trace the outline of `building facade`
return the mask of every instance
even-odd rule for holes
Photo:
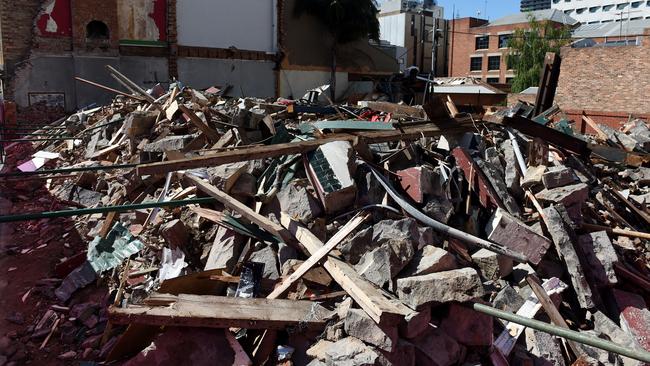
[[[435,68],[435,76],[442,76],[446,74],[447,49],[446,45],[448,32],[447,31],[448,22],[444,20],[444,9],[432,1],[389,0],[382,3],[381,10],[379,16],[381,39],[401,49],[401,53],[397,57],[402,70],[412,66],[417,66],[422,73],[429,73]]]
[[[521,12],[525,12],[532,11],[550,9],[551,7],[551,1],[553,0],[521,0],[521,3],[520,8]]]
[[[144,88],[150,88],[159,83],[165,86],[175,78],[195,88],[230,87],[230,96],[283,97],[302,97],[306,90],[329,83],[332,40],[318,20],[307,15],[298,17],[294,15],[295,0],[237,0],[28,0],[22,1],[0,0],[0,67],[2,74],[4,99],[14,100],[22,110],[38,104],[69,111],[93,104],[110,102],[114,95],[92,86],[75,81],[75,76],[90,80],[118,89],[122,88],[106,73],[105,65],[113,66]],[[349,76],[379,77],[399,71],[396,60],[365,40],[338,46],[337,89],[343,93],[347,89]]]
[[[541,21],[550,21],[556,26],[575,26],[577,21],[557,10],[548,9],[529,13],[519,13],[490,22],[486,20],[474,18],[463,18],[450,21],[449,32],[449,77],[474,77],[491,84],[510,84],[515,75],[516,71],[507,67],[507,56],[510,51],[508,44],[509,40],[517,29],[529,29],[529,14]]]
[[[552,8],[559,10],[577,20],[583,24],[592,24],[612,22],[620,22],[630,20],[650,19],[650,0],[552,0]]]

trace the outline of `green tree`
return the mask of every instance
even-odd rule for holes
[[[312,15],[320,21],[327,29],[331,37],[331,71],[330,90],[332,99],[335,99],[336,86],[337,50],[340,45],[361,39],[371,39],[379,42],[379,22],[377,17],[378,11],[376,0],[297,0],[294,11],[297,17],[303,14]]]
[[[543,67],[545,56],[547,52],[553,52],[558,53],[561,47],[567,45],[571,39],[571,33],[570,28],[566,25],[559,26],[549,21],[538,21],[531,15],[529,15],[529,27],[526,29],[517,29],[508,43],[510,50],[507,58],[508,68],[516,70],[516,75],[513,81],[512,88],[512,92],[517,93],[522,91],[529,87],[538,85],[540,80],[540,74]]]

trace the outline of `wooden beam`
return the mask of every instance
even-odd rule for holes
[[[191,110],[184,105],[179,103],[178,108],[179,110],[186,115],[187,115],[190,120],[199,130],[205,134],[212,144],[216,143],[220,137],[218,133],[207,125],[204,121],[200,118]]]
[[[582,229],[590,231],[605,231],[611,234],[622,236],[640,238],[650,240],[650,233],[644,232],[635,231],[623,229],[613,228],[607,226],[595,225],[586,223],[582,223]]]
[[[163,162],[140,165],[137,169],[137,175],[165,174],[170,171],[177,171],[232,163],[236,162],[298,154],[316,150],[319,146],[336,141],[347,141],[353,143],[358,140],[362,140],[369,144],[396,141],[416,140],[422,137],[436,137],[447,133],[452,134],[466,131],[468,127],[467,123],[455,121],[448,125],[443,124],[439,126],[414,126],[404,127],[404,133],[397,131],[372,131],[352,133],[328,134],[325,138],[306,141],[269,145],[258,145],[246,148],[220,152],[206,156],[175,161]]]
[[[146,300],[146,305],[140,306],[132,306],[125,308],[109,307],[109,319],[115,324],[138,324],[166,326],[202,327],[227,329],[233,327],[249,329],[267,329],[282,330],[294,325],[300,325],[313,330],[322,329],[325,325],[325,317],[329,312],[316,303],[310,301],[278,300],[197,295],[182,294],[178,295],[160,294],[154,294]]]
[[[607,134],[603,131],[602,130],[595,121],[594,121],[583,112],[582,116],[582,120],[590,126],[597,134],[601,140],[606,141],[610,141],[610,140]]]
[[[195,184],[198,189],[219,201],[227,207],[241,214],[244,219],[252,223],[257,225],[261,228],[281,239],[287,244],[295,244],[295,239],[285,228],[278,224],[259,214],[234,198],[198,177],[189,174],[185,174],[184,177],[189,181]]]
[[[299,268],[278,286],[274,290],[267,298],[274,299],[282,295],[315,265],[328,255],[342,241],[363,222],[368,219],[369,215],[365,214],[361,215],[358,215],[351,220],[340,230],[323,246],[310,256],[308,260],[302,263]]]
[[[520,116],[516,116],[512,117],[503,117],[503,124],[518,130],[527,135],[541,138],[549,143],[570,151],[583,157],[588,157],[591,152],[588,143],[575,137],[570,136],[552,128],[542,125],[531,120]]]
[[[375,322],[381,325],[394,325],[398,324],[403,320],[404,316],[413,311],[392,296],[360,276],[351,265],[341,260],[328,256],[324,261],[323,266],[337,283],[348,293]],[[285,213],[282,213],[280,221],[298,240],[311,255],[315,255],[324,244],[306,228],[301,225]]]

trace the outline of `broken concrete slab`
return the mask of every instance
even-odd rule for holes
[[[398,338],[398,330],[396,327],[390,328],[380,328],[362,309],[350,309],[347,313],[345,320],[345,332],[349,335],[357,338],[384,351],[391,352],[395,349]]]
[[[449,310],[447,316],[443,319],[440,325],[440,329],[446,334],[462,344],[469,346],[490,346],[493,341],[493,323],[494,319],[490,316],[476,311],[472,309],[457,303],[450,303]]]
[[[410,277],[451,270],[458,268],[458,264],[455,257],[450,253],[443,249],[430,245],[426,245],[415,254],[413,258],[404,270],[399,275],[403,277]]]
[[[403,278],[397,279],[397,291],[398,297],[408,305],[417,309],[425,305],[432,303],[441,303],[453,301],[461,302],[468,301],[483,295],[484,291],[478,272],[472,268],[463,268],[454,270],[434,273],[426,275]],[[430,285],[433,283],[437,284],[434,286]]]
[[[498,167],[495,167],[481,159],[476,158],[475,160],[478,166],[485,175],[492,186],[503,206],[507,209],[509,213],[517,217],[521,216],[521,210],[519,205],[516,201],[510,194],[507,189],[504,179],[501,172]]]
[[[643,350],[643,349],[636,341],[633,335],[623,330],[612,320],[603,313],[597,310],[593,315],[594,327],[594,331],[600,334],[600,337],[605,337],[611,339],[614,343],[633,349]],[[641,366],[642,362],[626,357],[622,357],[623,364],[626,366]]]
[[[472,260],[479,268],[483,277],[488,280],[496,280],[501,277],[500,273],[500,269],[498,257],[498,254],[493,252],[486,249],[481,249],[475,253],[471,255]]]
[[[583,309],[592,309],[595,305],[592,296],[592,292],[586,277],[582,265],[581,258],[575,248],[573,243],[577,243],[577,238],[570,224],[568,216],[562,205],[554,205],[544,209],[543,212],[546,218],[545,222],[554,244],[559,257],[564,261],[579,303]]]
[[[531,353],[547,363],[550,366],[561,366],[566,365],[563,355],[562,347],[558,338],[546,333],[540,332],[530,328],[526,328],[525,332],[526,338],[526,347],[531,350]]]
[[[587,264],[585,268],[587,275],[591,277],[591,284],[598,287],[605,286],[612,286],[619,283],[615,272],[614,267],[619,261],[618,257],[606,231],[601,231],[579,236],[577,244],[580,246],[584,262]]]
[[[542,181],[546,189],[551,189],[568,185],[579,182],[579,179],[572,168],[560,166],[558,167],[552,167],[546,172],[542,176]]]
[[[551,244],[550,240],[536,233],[522,222],[511,215],[504,210],[499,208],[493,215],[486,228],[489,240],[505,246],[517,252],[524,254],[532,264],[538,264],[547,251]]]
[[[223,269],[230,274],[237,263],[240,254],[245,244],[245,238],[234,231],[220,225],[217,230],[214,241],[208,255],[204,269],[204,270]]]
[[[513,287],[506,283],[493,299],[492,304],[495,308],[513,313],[517,312],[525,302],[525,300]]]
[[[586,201],[589,195],[589,185],[582,183],[576,184],[549,189],[545,189],[535,194],[535,197],[542,202],[561,203],[567,207],[577,203],[581,203]]]
[[[169,151],[183,151],[188,144],[198,136],[196,135],[183,135],[179,136],[168,136],[153,142],[149,143],[144,146],[142,150],[146,152],[156,152],[163,153]]]
[[[391,264],[391,249],[386,246],[382,246],[364,255],[359,262],[354,268],[361,275],[369,281],[375,284],[379,287],[384,287],[384,285],[390,282],[393,277],[397,275],[397,274]]]

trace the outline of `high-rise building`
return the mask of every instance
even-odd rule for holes
[[[553,0],[521,0],[521,3],[520,8],[521,12],[526,12],[530,11],[550,9],[551,7],[551,1]]]
[[[650,19],[650,0],[630,0],[626,1],[618,0],[551,0],[553,9],[560,10],[583,24],[593,24],[613,22],[626,22],[630,20]]]

